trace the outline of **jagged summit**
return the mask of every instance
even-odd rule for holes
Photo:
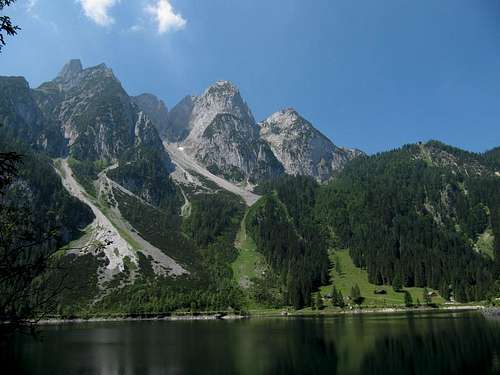
[[[80,89],[84,82],[88,82],[93,81],[92,86],[101,85],[105,85],[111,82],[120,84],[118,80],[111,69],[106,66],[106,64],[102,63],[95,66],[84,68],[80,59],[73,59],[65,64],[55,79],[51,81],[41,84],[38,89],[47,93],[50,92],[67,92],[73,89]]]
[[[298,123],[306,123],[312,127],[312,125],[306,120],[292,107],[288,107],[272,114],[264,121],[259,125],[263,126],[267,126],[271,125],[286,128],[296,125]]]
[[[342,168],[346,162],[359,155],[356,151],[337,147],[308,121],[304,118],[293,108],[287,108],[273,114],[260,123],[260,136],[270,147],[277,158],[282,164],[288,174],[297,175],[306,175],[314,177],[321,181],[329,179],[334,171]]]
[[[115,161],[130,145],[131,140],[123,135],[130,133],[138,121],[142,124],[137,130],[143,129],[148,136],[135,144],[141,144],[146,139],[154,139],[151,123],[165,142],[177,144],[187,154],[216,174],[233,181],[250,184],[285,173],[313,176],[321,181],[329,179],[334,171],[340,169],[349,160],[359,155],[357,151],[338,147],[319,131],[293,107],[287,107],[273,114],[258,125],[250,108],[243,98],[239,89],[233,82],[226,80],[215,81],[198,96],[187,96],[169,111],[164,102],[152,94],[146,93],[133,97],[129,97],[111,69],[104,64],[84,68],[80,60],[74,59],[66,63],[57,78],[40,86],[37,90],[43,94],[38,96],[46,110],[47,117],[57,115],[53,122],[61,123],[60,127],[72,151],[86,158],[94,154]]]
[[[252,174],[258,169],[257,165],[267,165],[259,174],[260,178],[279,175],[283,171],[295,175],[310,175],[321,181],[329,179],[334,171],[342,168],[345,163],[360,154],[358,151],[339,147],[335,145],[292,107],[285,108],[273,114],[262,123],[257,124],[249,107],[242,97],[237,86],[229,80],[219,80],[212,84],[199,96],[187,96],[169,112],[169,123],[163,135],[168,142],[180,143],[185,151],[208,168],[227,176],[240,176],[235,180],[256,180]]]
[[[220,95],[231,96],[241,95],[240,94],[240,92],[238,88],[235,84],[230,81],[226,80],[218,80],[213,84],[208,87],[203,94],[203,96],[212,94],[216,93]]]
[[[19,76],[0,76],[0,88],[5,89],[3,88],[10,87],[15,87],[25,89],[29,89],[29,83],[26,79],[25,77]]]
[[[68,80],[74,77],[80,73],[83,69],[82,65],[81,60],[77,59],[72,59],[64,65],[62,69],[58,75],[58,77],[64,80]]]
[[[282,134],[290,140],[293,139],[297,139],[300,137],[305,137],[309,138],[313,137],[324,138],[325,142],[334,145],[331,141],[318,130],[307,120],[303,117],[294,108],[290,107],[272,114],[265,120],[258,125],[260,125],[261,137],[268,138],[273,135]]]
[[[252,113],[246,102],[242,98],[239,90],[235,85],[228,81],[217,81],[212,85],[200,96],[191,99],[191,103],[188,103],[189,116],[183,116],[184,120],[188,120],[184,127],[189,130],[189,134],[186,140],[187,147],[195,147],[200,141],[207,128],[215,119],[219,114],[229,114],[235,117],[246,126],[255,127],[256,123]],[[173,124],[175,128],[180,124]]]
[[[171,142],[179,142],[185,152],[216,174],[232,181],[243,182],[253,182],[272,177],[283,173],[283,169],[270,150],[268,145],[261,140],[256,122],[249,107],[242,97],[239,90],[232,82],[222,80],[216,82],[210,86],[199,96],[188,96],[173,108],[169,115],[169,127],[171,136],[165,138]]]

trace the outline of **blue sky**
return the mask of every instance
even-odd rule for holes
[[[283,107],[294,107],[338,145],[356,147],[370,153],[389,149],[420,140],[435,139],[474,151],[482,151],[500,145],[500,0],[176,0],[19,0],[7,12],[23,28],[17,37],[11,38],[0,56],[0,75],[24,75],[34,87],[54,77],[67,59],[80,58],[86,67],[104,62],[112,68],[130,94],[150,92],[159,96],[171,107],[187,94],[198,94],[217,79],[227,79],[236,83],[259,121]]]

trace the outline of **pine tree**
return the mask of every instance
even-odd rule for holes
[[[338,291],[338,295],[337,293],[338,300],[338,304],[337,306],[341,308],[344,308],[345,306],[344,298],[341,291],[339,289]]]
[[[316,310],[316,301],[313,297],[315,296],[311,296],[310,301],[310,306],[312,310]]]
[[[343,296],[340,290],[338,289],[334,286],[332,292],[332,304],[333,306],[342,308],[345,307],[345,304]]]
[[[318,310],[322,310],[324,307],[324,305],[321,294],[319,291],[316,295],[316,307]]]
[[[393,290],[396,292],[400,292],[402,289],[402,281],[399,273],[397,273],[394,277],[392,284]]]
[[[405,291],[404,302],[406,307],[411,307],[413,304],[413,300],[411,294],[407,291]]]
[[[331,302],[333,306],[337,306],[338,304],[338,294],[337,290],[335,286],[333,286],[332,290],[332,294]]]
[[[359,305],[360,304],[362,303],[363,298],[361,295],[360,289],[357,283],[355,286],[351,288],[351,298],[354,303]]]

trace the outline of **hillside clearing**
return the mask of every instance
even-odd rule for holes
[[[330,272],[331,284],[320,288],[321,292],[323,296],[331,292],[334,285],[340,290],[345,298],[350,294],[351,288],[357,284],[360,288],[361,294],[364,299],[363,305],[368,306],[379,306],[404,305],[404,292],[395,292],[391,286],[385,285],[377,285],[369,283],[367,271],[359,268],[355,266],[347,250],[330,251],[329,257],[333,266]],[[403,288],[410,293],[415,304],[418,300],[423,304],[423,288]],[[444,299],[439,296],[431,298],[434,303],[444,303]],[[374,294],[375,290],[380,291],[384,290],[387,294]]]
[[[234,278],[241,287],[245,289],[251,285],[251,279],[260,276],[260,274],[266,267],[263,255],[257,252],[257,248],[255,243],[251,237],[247,235],[245,227],[245,216],[241,223],[240,229],[237,234],[235,245],[238,251],[238,257],[231,265]]]

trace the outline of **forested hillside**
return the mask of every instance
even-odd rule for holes
[[[409,145],[397,150],[359,159],[350,163],[337,179],[321,189],[317,211],[322,224],[331,230],[337,245],[350,248],[350,253],[356,265],[367,269],[370,281],[376,284],[391,284],[396,279],[402,280],[404,286],[427,286],[438,289],[445,298],[452,296],[459,301],[481,300],[492,295],[494,284],[499,275],[494,266],[494,258],[498,265],[500,232],[500,180],[484,156],[467,152],[435,142],[425,144]],[[495,239],[483,248],[479,248],[479,240],[484,233],[491,233]]]
[[[484,156],[485,156],[486,160],[492,164],[496,170],[496,172],[500,172],[500,147],[496,147],[486,152]]]
[[[367,270],[369,282],[376,285],[393,285],[397,291],[401,287],[427,287],[439,290],[443,298],[462,302],[482,300],[494,295],[499,274],[500,204],[500,179],[497,174],[494,150],[484,155],[471,153],[432,141],[425,144],[408,145],[396,150],[354,160],[333,180],[325,185],[319,185],[311,178],[286,176],[259,185],[257,192],[264,195],[249,211],[246,218],[246,230],[279,279],[284,291],[283,303],[299,307],[311,305],[311,294],[328,281],[329,262],[327,252],[329,248],[348,248],[355,265]]]
[[[50,241],[43,243],[47,250],[54,250],[81,235],[83,230],[93,219],[93,215],[89,208],[69,195],[60,183],[60,179],[52,165],[52,160],[42,153],[37,153],[21,142],[0,133],[0,150],[8,150],[22,155],[17,177],[9,187],[0,196],[3,207],[10,207],[15,210],[17,219],[24,223],[29,223],[34,236],[46,236],[51,232]]]
[[[54,296],[65,288],[76,288],[80,296],[84,295],[86,275],[81,278],[76,277],[71,285],[61,283],[65,277],[76,275],[88,258],[66,257],[62,262],[57,255],[60,248],[83,235],[85,228],[95,219],[92,211],[85,205],[67,193],[53,167],[52,160],[45,155],[34,151],[29,147],[9,137],[4,133],[0,133],[1,172],[0,211],[0,319],[9,320],[15,323],[47,311],[56,303]],[[18,154],[21,160],[11,165],[15,169],[6,173],[9,162],[4,150]],[[47,281],[56,272],[57,277]],[[5,178],[10,173],[12,178]]]
[[[141,259],[141,266],[145,270],[134,284],[128,285],[105,298],[93,307],[92,312],[121,313],[166,313],[180,310],[189,311],[224,311],[230,309],[238,310],[243,308],[242,294],[233,278],[230,264],[236,257],[234,242],[239,223],[243,217],[244,205],[238,198],[228,193],[222,192],[215,195],[200,195],[193,198],[190,216],[181,221],[169,221],[168,216],[162,217],[158,210],[154,216],[149,215],[154,211],[144,211],[144,207],[136,206],[139,211],[127,213],[127,216],[146,238],[163,248],[175,250],[169,251],[189,265],[190,274],[174,278],[157,278],[152,271],[147,272],[149,259]],[[144,225],[154,226],[148,232],[143,231]],[[143,224],[137,223],[142,219]]]
[[[314,210],[319,185],[311,178],[288,176],[261,186],[261,191],[267,193],[250,210],[246,218],[246,226],[247,232],[255,241],[258,249],[265,257],[274,272],[277,273],[285,291],[282,303],[297,308],[311,305],[311,293],[320,285],[328,281],[329,260],[327,255],[328,239],[321,227],[317,225]]]

